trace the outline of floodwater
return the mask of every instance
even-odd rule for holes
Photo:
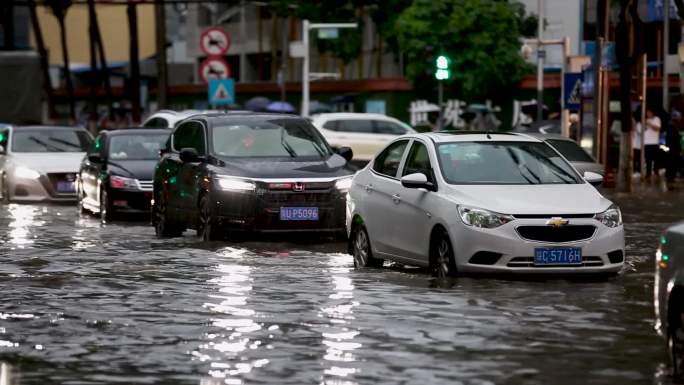
[[[627,265],[618,277],[597,281],[513,279],[462,277],[438,283],[422,270],[394,266],[356,271],[343,243],[282,242],[200,243],[189,231],[180,239],[158,240],[145,221],[101,225],[96,218],[80,218],[73,206],[21,205],[0,206],[0,378],[1,384],[154,384],[412,384],[634,384],[670,382],[665,344],[653,331],[652,302],[653,256],[660,231],[669,223],[684,218],[684,194],[643,191],[628,197],[616,197],[624,212],[627,240]]]

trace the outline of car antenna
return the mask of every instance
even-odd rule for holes
[[[486,133],[485,131],[487,139],[492,139],[490,133],[489,134],[489,129],[486,129]]]

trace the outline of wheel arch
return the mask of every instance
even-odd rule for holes
[[[365,222],[360,214],[357,213],[352,216],[351,223],[349,237],[347,244],[347,252],[350,254],[354,253],[353,252],[353,237],[355,232],[358,227],[364,225]]]

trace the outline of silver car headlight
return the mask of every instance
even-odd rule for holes
[[[353,177],[344,177],[346,178],[341,178],[336,181],[335,184],[336,189],[337,189],[341,192],[345,193],[349,191],[351,189],[352,185]]]
[[[14,176],[19,179],[37,179],[39,178],[41,174],[37,171],[27,167],[23,166],[19,166],[15,168],[14,172]]]
[[[479,208],[465,206],[459,205],[458,208],[459,214],[464,224],[475,227],[482,228],[496,228],[514,220],[514,216],[502,214]]]
[[[604,212],[595,214],[594,218],[608,227],[613,228],[617,227],[623,224],[622,219],[621,211],[617,205],[613,204],[606,210]]]
[[[228,177],[218,176],[216,179],[218,185],[222,190],[233,191],[254,191],[256,188],[256,184],[252,181],[241,179]]]

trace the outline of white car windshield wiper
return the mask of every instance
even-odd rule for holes
[[[51,149],[57,152],[66,152],[62,148],[49,144],[34,136],[29,136],[28,139],[46,148],[47,149]]]

